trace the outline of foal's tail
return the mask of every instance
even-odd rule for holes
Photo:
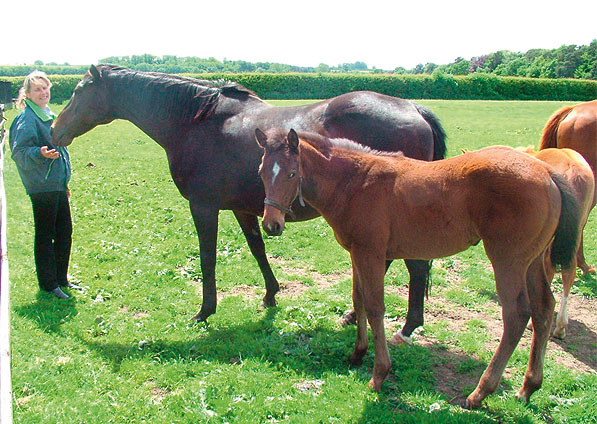
[[[573,106],[565,106],[555,112],[549,119],[543,131],[542,138],[541,138],[539,150],[542,150],[548,148],[557,148],[557,135],[559,126],[562,120],[566,118],[573,108]]]
[[[576,254],[581,230],[581,211],[579,203],[573,193],[573,189],[567,179],[556,171],[550,170],[550,176],[559,189],[561,196],[561,212],[558,225],[556,229],[552,246],[551,256],[551,260],[554,266],[561,266],[562,269],[567,269]]]
[[[421,105],[414,103],[416,109],[430,126],[432,130],[434,141],[434,153],[433,160],[437,160],[444,159],[446,154],[446,145],[445,141],[446,137],[446,134],[440,122],[438,117],[429,109]]]

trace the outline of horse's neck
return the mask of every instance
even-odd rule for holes
[[[309,144],[303,142],[301,145],[301,167],[305,182],[303,187],[305,199],[311,203],[326,218],[326,211],[332,203],[342,202],[342,199],[346,194],[345,190],[346,178],[350,176],[342,166],[330,173],[330,164],[331,160],[318,150]],[[342,161],[342,157],[334,156],[334,162]]]
[[[167,114],[155,108],[155,105],[145,104],[138,99],[133,99],[128,96],[123,96],[118,103],[116,107],[115,114],[118,119],[128,120],[163,147],[167,148],[169,141],[175,138],[174,135],[183,128],[177,128],[176,123],[171,120],[165,118]]]

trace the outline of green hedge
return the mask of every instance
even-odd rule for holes
[[[315,74],[301,73],[279,74],[246,73],[238,74],[222,73],[224,74],[196,74],[188,75],[201,79],[222,79],[233,80],[254,91],[263,99],[320,99],[332,97],[351,91],[368,90],[403,98],[414,99],[476,99],[499,100],[534,100],[585,101],[597,98],[597,80],[523,78],[517,77],[501,77],[489,74],[478,73],[465,76],[456,76],[439,73],[428,75],[341,74]],[[58,103],[68,100],[81,76],[53,75],[49,77],[53,82],[52,95],[53,101]],[[11,81],[15,98],[24,77],[6,77],[1,79]]]

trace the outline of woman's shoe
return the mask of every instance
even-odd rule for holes
[[[66,283],[60,286],[64,287],[77,290],[82,290],[84,289],[80,286],[74,284],[70,282],[66,282]]]
[[[50,293],[57,297],[61,299],[69,299],[69,296],[60,289],[60,287],[56,287],[56,288],[50,291]]]

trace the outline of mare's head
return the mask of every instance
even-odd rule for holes
[[[293,202],[299,194],[301,189],[301,183],[299,152],[299,139],[297,133],[291,129],[287,134],[285,130],[278,128],[274,128],[265,133],[256,128],[255,133],[257,142],[264,150],[262,161],[259,169],[259,173],[265,187],[266,195],[262,225],[266,233],[270,235],[280,235],[284,229],[287,214],[293,215],[291,208]]]
[[[59,146],[66,146],[72,143],[74,138],[85,133],[98,125],[108,123],[115,119],[111,107],[111,103],[109,97],[109,91],[105,88],[106,83],[103,78],[101,70],[92,65],[82,80],[78,83],[68,104],[55,120],[52,127],[52,143]]]

